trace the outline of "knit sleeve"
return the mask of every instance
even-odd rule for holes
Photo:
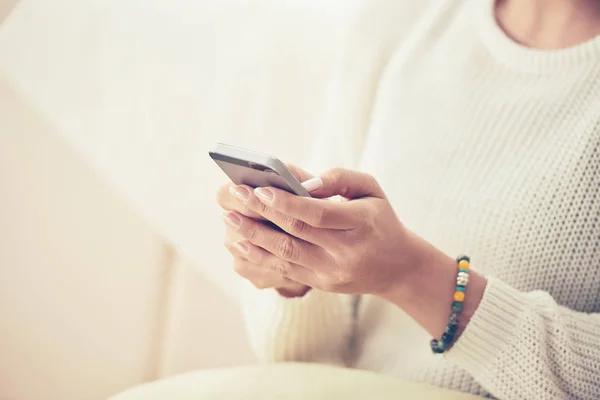
[[[302,297],[296,298],[284,298],[272,289],[259,291],[245,282],[243,310],[250,344],[261,362],[281,362],[285,361],[314,362],[345,366],[353,320],[352,300],[351,296],[312,290]]]
[[[600,313],[589,314],[574,311],[561,306],[545,291],[520,292],[499,280],[490,277],[481,303],[461,336],[446,357],[468,371],[487,390],[499,399],[600,399]]]

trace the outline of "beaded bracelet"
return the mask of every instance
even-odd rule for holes
[[[468,284],[469,276],[470,257],[463,255],[456,258],[458,268],[458,272],[456,282],[456,289],[453,297],[454,301],[452,304],[448,324],[440,339],[431,339],[431,348],[434,353],[444,353],[452,345],[459,326],[459,316],[463,309],[463,303],[465,296],[466,288]]]

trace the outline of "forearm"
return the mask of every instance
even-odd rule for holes
[[[415,236],[411,236],[414,241],[414,267],[390,290],[380,296],[396,305],[410,316],[434,338],[440,338],[448,323],[448,319],[453,301],[453,295],[456,289],[457,263],[455,259],[445,254],[426,242]],[[486,285],[486,279],[475,271],[470,270],[463,311],[461,312],[459,328],[456,337],[458,338],[475,312],[482,298]]]
[[[471,269],[458,333],[453,346],[446,354],[446,358],[472,374],[483,387],[495,396],[508,399],[535,398],[597,398],[600,394],[600,344],[600,314],[577,312],[561,306],[545,291],[522,292],[492,277],[488,280]],[[435,338],[439,338],[447,323],[454,292],[457,272],[456,261],[420,240],[413,274],[405,276],[405,283],[399,284],[393,290],[382,296],[400,307]]]

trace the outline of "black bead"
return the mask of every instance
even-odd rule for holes
[[[438,354],[442,353],[446,350],[446,346],[441,342],[436,339],[432,339],[430,345],[431,343],[431,349],[433,352],[434,353]]]
[[[441,339],[444,344],[448,345],[452,343],[454,339],[454,334],[444,333],[443,332]]]
[[[468,256],[464,255],[459,255],[456,259],[457,263],[463,260],[465,260],[470,263],[470,258]]]
[[[456,324],[448,324],[445,331],[447,333],[454,336],[456,333],[458,329],[458,325]]]
[[[458,313],[453,311],[450,315],[448,321],[451,324],[458,324],[459,320],[459,315]]]
[[[463,308],[463,303],[461,302],[453,302],[452,306],[452,310],[457,313],[462,312]]]

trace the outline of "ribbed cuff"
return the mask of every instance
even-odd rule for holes
[[[497,366],[498,358],[518,333],[517,325],[520,317],[527,309],[527,294],[521,292],[492,277],[488,277],[487,285],[480,303],[478,307],[464,331],[452,348],[446,354],[446,358],[472,373],[483,374]]]
[[[280,295],[274,290],[258,290],[254,288],[246,288],[243,298],[243,305],[247,328],[251,342],[260,360],[267,361],[314,361],[338,364],[343,364],[349,334],[352,322],[352,311],[351,296],[325,292],[313,289],[302,297],[286,298]]]

